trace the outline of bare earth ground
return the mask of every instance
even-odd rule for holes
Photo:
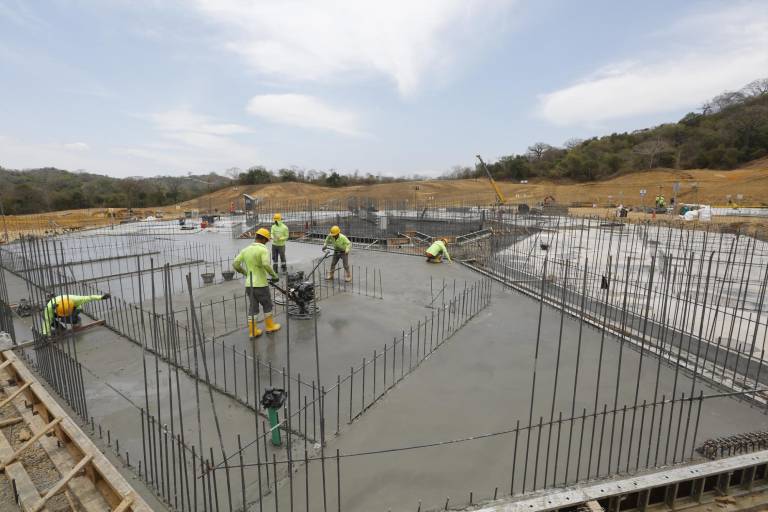
[[[727,206],[729,196],[740,206],[768,206],[768,157],[751,163],[740,169],[725,171],[693,169],[681,171],[661,169],[629,173],[606,180],[586,183],[555,182],[548,180],[532,180],[527,184],[499,182],[509,204],[525,203],[533,205],[552,195],[559,203],[587,207],[586,210],[572,209],[576,214],[600,214],[600,209],[588,208],[594,204],[603,207],[621,203],[627,206],[651,205],[654,196],[660,192],[669,200],[673,195],[673,183],[680,182],[680,191],[677,195],[678,203],[704,203],[716,206]],[[180,216],[183,211],[193,209],[206,210],[210,207],[227,212],[231,206],[241,210],[243,193],[267,200],[294,200],[311,199],[319,204],[331,201],[343,201],[352,197],[399,201],[415,199],[420,205],[447,201],[460,201],[492,203],[495,198],[486,179],[467,180],[437,180],[391,183],[334,188],[302,183],[279,183],[262,186],[233,186],[177,205],[158,208],[136,209],[132,214],[140,217],[149,215]],[[0,223],[0,230],[8,230],[11,237],[29,230],[59,232],[86,227],[102,226],[113,222],[105,209],[83,209],[32,215],[7,216]],[[765,224],[765,220],[717,218],[717,222],[741,222]],[[114,209],[114,215],[118,221],[129,217],[126,209]],[[647,190],[645,199],[640,198],[640,189]]]

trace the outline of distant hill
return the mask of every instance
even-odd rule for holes
[[[531,145],[525,154],[504,156],[488,166],[496,179],[520,180],[533,178],[560,179],[564,178],[579,181],[593,181],[629,172],[660,168],[675,169],[707,169],[730,170],[768,155],[768,78],[752,82],[739,91],[723,93],[703,105],[700,112],[687,114],[680,121],[626,133],[618,133],[586,140],[573,139],[558,147],[541,142]],[[480,175],[482,171],[477,168],[456,168],[446,178],[464,178]]]
[[[54,168],[33,169],[20,171],[0,168],[0,197],[6,214],[22,214],[73,209],[111,207],[131,208],[168,205],[176,203],[214,191],[232,184],[232,180],[215,174],[180,177],[161,176],[149,178],[117,178],[82,172],[75,173]]]
[[[527,183],[504,181],[498,183],[511,206],[518,203],[536,204],[549,195],[564,204],[605,205],[622,203],[629,206],[640,206],[644,199],[638,194],[641,189],[649,191],[645,201],[648,205],[656,193],[663,193],[668,199],[674,196],[673,185],[679,183],[678,202],[706,203],[718,206],[726,206],[730,199],[741,206],[768,206],[768,156],[728,171],[717,171],[709,169],[695,169],[677,170],[660,168],[625,173],[606,179],[587,182],[578,182],[566,179],[533,178]],[[401,203],[406,200],[426,206],[440,206],[442,202],[465,202],[492,204],[496,199],[486,177],[476,179],[415,181],[334,187],[292,182],[231,186],[201,197],[181,203],[179,209],[206,209],[209,205],[225,212],[232,203],[242,208],[242,194],[246,194],[290,208],[291,201],[311,200],[319,207],[323,205],[344,208],[348,201],[358,198],[367,198]],[[179,211],[174,207],[165,209],[169,215]]]

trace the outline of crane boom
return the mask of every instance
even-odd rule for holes
[[[500,205],[506,203],[506,199],[501,190],[492,176],[489,170],[480,155],[476,155],[485,172],[496,195],[497,201]]]

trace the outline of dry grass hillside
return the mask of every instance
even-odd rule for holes
[[[605,206],[621,203],[630,206],[641,206],[640,189],[648,190],[644,203],[649,206],[657,192],[661,192],[669,199],[673,194],[672,187],[675,182],[680,182],[679,203],[696,202],[711,204],[715,206],[728,204],[728,195],[741,206],[768,206],[768,157],[751,163],[740,169],[728,171],[702,170],[698,169],[681,171],[662,169],[631,173],[606,180],[586,183],[568,183],[543,180],[526,184],[503,182],[499,184],[510,204],[522,203],[535,204],[552,195],[557,202],[577,206]],[[163,208],[138,210],[133,213],[139,216],[163,214],[175,216],[185,210],[214,208],[227,212],[233,203],[236,209],[242,208],[242,193],[268,200],[311,199],[319,204],[334,200],[343,201],[351,197],[362,197],[384,200],[411,200],[415,197],[420,204],[447,201],[464,201],[492,203],[495,197],[486,179],[468,180],[437,180],[332,188],[302,183],[279,183],[262,186],[236,186],[220,190],[193,200]],[[65,211],[23,216],[7,216],[0,227],[21,233],[30,230],[49,229],[54,231],[104,225],[110,222],[105,209]],[[116,218],[125,218],[129,213],[123,209],[115,209]],[[752,222],[766,222],[754,218]],[[736,199],[740,193],[744,198]]]
[[[567,183],[542,180],[524,184],[505,182],[499,184],[509,203],[536,203],[551,195],[560,203],[597,204],[623,203],[627,205],[641,205],[639,190],[647,189],[646,204],[660,191],[669,199],[673,194],[673,183],[680,182],[679,202],[697,202],[719,205],[727,205],[729,193],[735,202],[739,193],[744,197],[738,203],[744,206],[768,206],[768,159],[760,159],[741,169],[729,171],[697,170],[678,171],[662,169],[630,173],[607,180],[585,183]],[[320,203],[332,200],[343,200],[350,197],[366,197],[374,199],[398,200],[439,201],[457,200],[478,201],[493,201],[493,193],[486,179],[467,180],[437,180],[393,183],[337,188],[331,188],[301,183],[284,183],[255,186],[230,187],[179,205],[181,209],[197,208],[201,209],[216,208],[227,211],[231,203],[241,205],[243,193],[264,199],[311,199]]]

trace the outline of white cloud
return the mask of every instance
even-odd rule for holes
[[[328,130],[347,135],[360,135],[361,133],[358,127],[358,116],[353,112],[332,107],[311,96],[296,94],[268,94],[252,97],[247,106],[247,110],[250,114],[276,123],[312,129]]]
[[[227,41],[224,47],[243,56],[252,67],[259,72],[290,80],[341,80],[371,72],[392,78],[403,95],[413,93],[421,83],[425,74],[447,64],[450,60],[475,41],[478,25],[490,31],[492,22],[498,20],[498,12],[508,7],[514,0],[477,0],[471,3],[460,0],[341,0],[329,1],[297,0],[280,1],[268,0],[197,0],[196,5],[204,15],[225,28]]]
[[[236,136],[251,133],[250,128],[237,124],[216,122],[208,117],[183,109],[179,109],[138,116],[151,122],[150,133],[154,142],[133,146],[101,146],[94,148],[84,142],[68,142],[28,141],[0,135],[0,166],[20,169],[52,166],[65,169],[85,169],[92,172],[129,176],[140,174],[152,175],[193,171],[216,171],[235,166],[247,167],[259,161],[260,155],[256,148],[235,139]]]
[[[90,150],[90,146],[86,143],[82,142],[75,142],[73,143],[62,144],[64,148],[69,150],[81,152]]]
[[[238,141],[233,137],[250,133],[251,129],[243,125],[231,123],[219,123],[206,116],[182,108],[154,113],[140,117],[151,122],[156,133],[163,139],[171,142],[150,144],[134,147],[124,147],[117,150],[119,154],[135,157],[163,168],[164,171],[170,170],[175,171],[210,169],[222,169],[233,166],[247,166],[258,160],[258,152],[252,146]]]
[[[108,172],[112,170],[112,162],[92,153],[89,146],[84,143],[32,142],[8,136],[0,136],[0,166],[15,169],[22,169],[48,167],[55,167],[63,169],[87,169],[93,172]]]
[[[186,109],[177,109],[151,114],[147,116],[155,125],[156,129],[165,132],[186,132],[219,136],[247,133],[251,131],[249,128],[242,125],[227,123],[216,123],[211,121],[208,117],[194,113]]]
[[[680,21],[668,30],[654,35],[666,49],[659,54],[611,64],[603,67],[579,82],[539,97],[539,113],[545,119],[557,125],[590,125],[613,119],[668,112],[681,109],[694,109],[710,98],[726,90],[739,88],[749,82],[768,74],[768,12],[764,4],[734,3],[716,12],[706,12]]]

